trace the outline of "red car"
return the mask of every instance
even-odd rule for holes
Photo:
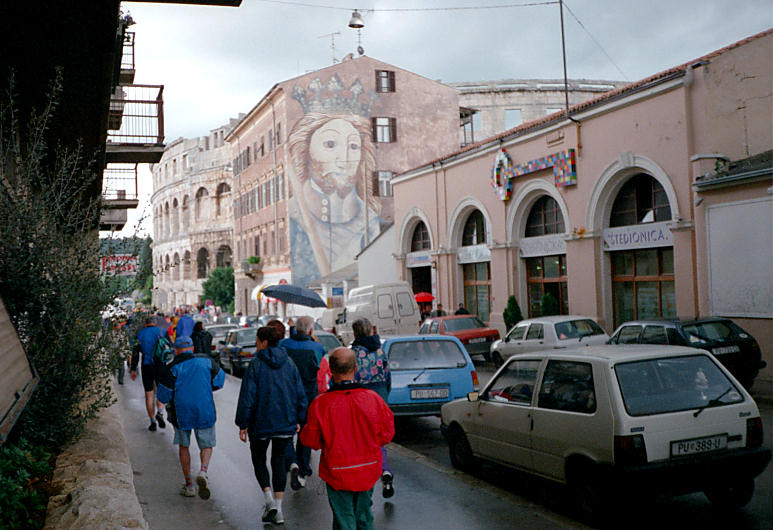
[[[477,355],[482,355],[487,362],[490,360],[490,348],[492,343],[501,337],[496,329],[488,327],[475,315],[453,315],[455,316],[431,317],[427,318],[422,324],[418,334],[433,334],[452,335],[458,338],[464,345],[470,356]]]

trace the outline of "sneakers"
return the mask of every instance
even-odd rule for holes
[[[291,481],[291,488],[296,491],[301,489],[305,487],[306,483],[306,479],[300,475],[299,466],[294,463],[290,465]]]
[[[285,521],[281,509],[277,509],[273,517],[272,522],[276,524],[284,524]]]
[[[179,493],[181,495],[185,497],[195,497],[196,494],[194,486],[192,484],[188,485],[189,484],[184,484],[181,489]]]
[[[384,471],[381,476],[382,486],[382,494],[383,498],[389,498],[394,495],[393,478],[393,474],[389,471]]]
[[[166,425],[163,415],[159,412],[158,411],[155,417],[158,423],[158,426],[162,429],[164,429]]]
[[[264,511],[262,517],[262,522],[274,522],[278,509],[275,501],[268,501],[264,506]],[[282,522],[284,521],[282,518]]]
[[[205,471],[201,471],[196,478],[196,482],[198,486],[198,494],[201,499],[206,500],[210,498],[211,493],[208,487],[208,477]]]
[[[153,432],[157,430],[157,425],[155,421],[151,420],[151,422],[148,428],[149,431]]]

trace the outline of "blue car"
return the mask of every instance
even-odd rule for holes
[[[388,404],[396,416],[416,416],[439,415],[441,406],[445,403],[466,396],[479,382],[472,360],[461,342],[456,337],[440,335],[412,335],[414,336],[390,337],[383,341],[383,349],[387,356],[391,373],[391,388],[388,398]]]

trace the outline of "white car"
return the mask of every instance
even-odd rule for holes
[[[535,318],[520,321],[501,339],[492,343],[490,357],[497,366],[501,366],[506,359],[513,355],[540,350],[568,348],[580,345],[586,346],[604,344],[608,341],[609,337],[599,325],[592,318],[575,315],[561,315]]]
[[[606,345],[529,353],[509,359],[481,391],[443,405],[441,429],[448,438],[451,464],[464,470],[474,469],[481,459],[516,468],[570,486],[581,509],[596,515],[629,499],[642,499],[651,494],[678,495],[702,490],[714,504],[734,508],[746,505],[754,493],[754,478],[764,471],[772,452],[762,446],[763,432],[758,407],[742,385],[708,352],[680,346],[624,346]]]

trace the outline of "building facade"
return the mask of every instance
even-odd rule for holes
[[[260,297],[260,286],[282,282],[305,285],[353,264],[355,258],[394,218],[391,177],[458,147],[459,123],[458,97],[454,89],[363,55],[275,85],[233,130],[226,140],[234,150],[234,237],[236,249],[236,310],[246,314],[282,312],[275,303]]]
[[[515,296],[525,316],[539,316],[543,298],[550,294],[562,312],[592,316],[610,333],[621,322],[636,318],[720,315],[731,317],[756,337],[771,368],[773,335],[773,263],[771,172],[773,29],[698,59],[570,107],[570,120],[560,111],[452,153],[398,176],[394,181],[397,272],[417,289],[430,277],[432,295],[448,308],[463,302],[468,309],[504,332],[503,313],[509,295]]]
[[[239,120],[233,118],[230,123],[210,131],[208,136],[189,139],[179,138],[167,146],[159,163],[152,166],[153,192],[151,199],[153,218],[153,256],[154,286],[152,296],[153,305],[165,311],[171,311],[180,306],[196,306],[205,302],[200,299],[207,276],[215,267],[233,267],[233,182],[231,146],[225,142],[225,137]]]

